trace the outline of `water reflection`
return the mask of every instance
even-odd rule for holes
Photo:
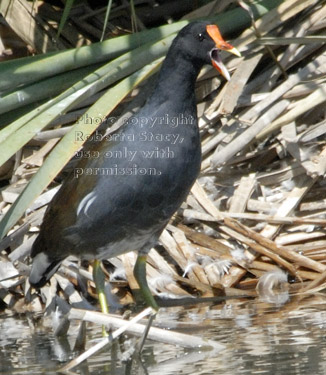
[[[311,373],[320,374],[326,373],[326,340],[324,336],[326,325],[326,297],[322,294],[312,296],[291,297],[290,302],[280,307],[270,303],[257,300],[230,300],[218,305],[198,305],[191,307],[177,307],[162,309],[156,322],[163,326],[177,326],[180,331],[218,341],[226,345],[226,349],[218,353],[193,351],[154,342],[147,342],[141,361],[125,361],[128,351],[135,343],[134,338],[124,338],[110,348],[102,352],[75,369],[74,374],[172,374],[213,374],[236,375],[248,374],[298,375]],[[2,316],[0,323],[0,374],[53,374],[70,359],[76,356],[77,352],[74,348],[78,327],[77,323],[70,328],[68,337],[61,339],[54,338],[50,329],[37,327],[25,316],[19,318],[11,316]],[[87,330],[87,347],[91,346],[96,338],[101,337],[101,327],[89,324]]]

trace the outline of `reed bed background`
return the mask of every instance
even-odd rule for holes
[[[325,118],[326,86],[326,7],[324,1],[301,0],[243,2],[213,1],[191,11],[178,1],[168,8],[151,9],[150,2],[144,6],[118,7],[113,4],[106,23],[108,6],[93,11],[86,3],[68,10],[68,14],[44,2],[3,1],[0,6],[1,20],[2,58],[0,65],[0,143],[1,213],[0,298],[4,308],[19,312],[39,312],[53,308],[61,300],[75,307],[91,308],[97,301],[91,274],[91,264],[68,257],[42,292],[31,291],[27,280],[30,267],[29,254],[47,205],[59,187],[72,162],[68,163],[84,142],[73,142],[76,131],[91,133],[100,125],[78,121],[82,116],[110,118],[131,114],[141,106],[151,88],[151,76],[155,74],[176,32],[191,19],[206,17],[219,24],[223,34],[242,52],[242,58],[225,56],[225,62],[233,77],[227,83],[211,68],[205,67],[199,77],[197,87],[199,124],[202,138],[202,167],[201,174],[188,197],[161,236],[159,245],[150,252],[147,265],[148,279],[152,291],[164,304],[173,299],[213,298],[227,296],[259,296],[273,303],[284,304],[292,294],[322,291],[326,286],[326,122]],[[134,302],[138,287],[131,272],[137,255],[129,253],[104,262],[104,269],[110,282],[113,306],[123,306]],[[9,60],[25,53],[36,56]]]

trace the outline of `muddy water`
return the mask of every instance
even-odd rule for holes
[[[160,375],[179,374],[224,374],[269,374],[273,375],[310,374],[326,374],[326,295],[322,294],[293,297],[284,305],[267,303],[256,299],[231,300],[218,304],[165,308],[160,311],[157,322],[165,326],[180,324],[179,330],[185,333],[215,340],[225,345],[225,349],[218,353],[188,350],[155,342],[147,341],[141,361],[125,361],[128,356],[128,349],[136,344],[133,338],[125,338],[109,349],[103,351],[75,369],[74,374],[155,374]],[[71,327],[67,337],[59,340],[53,337],[52,330],[39,322],[35,325],[30,317],[2,315],[0,321],[0,374],[24,374],[28,375],[53,374],[77,354],[73,350],[76,337],[77,325]],[[86,347],[90,347],[101,335],[101,327],[88,323]]]

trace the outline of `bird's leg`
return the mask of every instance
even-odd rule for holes
[[[137,351],[139,354],[142,350],[144,344],[152,323],[154,319],[159,308],[148,286],[146,275],[146,263],[147,255],[139,254],[137,258],[136,263],[134,267],[134,275],[139,286],[142,294],[145,301],[148,306],[152,307],[154,313],[150,317],[148,321],[147,325],[139,342],[137,346]]]
[[[140,288],[140,290],[147,305],[151,307],[157,312],[159,308],[148,286],[147,280],[146,277],[146,263],[147,255],[141,254],[139,254],[136,261],[134,268],[134,275],[137,282]]]
[[[103,271],[101,267],[101,261],[96,259],[93,264],[93,279],[95,284],[99,299],[101,310],[103,313],[107,314],[109,313],[109,309],[106,296],[105,293],[105,276]],[[105,329],[105,326],[102,326],[102,333],[104,337],[108,336],[108,334]]]
[[[135,353],[135,355],[139,355],[142,351],[144,345],[153,321],[155,319],[156,313],[156,312],[150,315],[147,323],[143,333],[141,337],[137,343]]]

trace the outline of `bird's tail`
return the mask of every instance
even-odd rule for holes
[[[63,259],[54,258],[47,252],[45,247],[42,246],[42,242],[38,237],[33,245],[32,254],[33,262],[32,267],[29,278],[30,285],[36,288],[40,288],[45,285],[45,284],[58,269]]]

